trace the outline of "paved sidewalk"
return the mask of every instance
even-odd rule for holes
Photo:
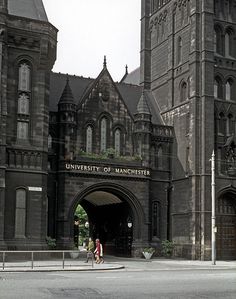
[[[40,271],[38,272],[51,271],[92,271],[97,270],[95,271],[102,270],[116,270],[124,268],[124,265],[119,263],[105,262],[102,264],[97,264],[90,261],[87,263],[84,262],[84,259],[65,259],[63,264],[63,260],[57,260],[53,260],[41,261],[33,261],[33,265],[31,261],[23,261],[5,262],[3,270],[3,266],[0,262],[0,271],[9,272],[26,272],[30,271],[35,272]]]
[[[85,263],[85,258],[82,256],[77,259],[65,259],[64,264],[62,260],[58,259],[47,260],[41,261],[34,261],[33,266],[31,261],[22,261],[6,262],[3,270],[3,266],[0,261],[0,272],[24,272],[31,271],[35,272],[40,271],[40,272],[47,271],[94,271],[115,270],[125,269],[127,270],[140,271],[167,270],[165,271],[176,270],[180,270],[213,269],[211,270],[220,269],[236,269],[236,261],[216,261],[216,265],[213,265],[211,261],[200,261],[177,259],[176,260],[172,259],[155,258],[150,260],[146,260],[142,258],[126,258],[110,256],[106,256],[104,264],[94,264],[91,260],[87,263]]]

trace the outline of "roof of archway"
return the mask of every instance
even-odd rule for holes
[[[86,196],[85,199],[86,200],[95,206],[99,206],[115,204],[122,203],[122,201],[115,195],[111,193],[103,191],[94,191]]]
[[[68,77],[71,90],[76,104],[78,104],[83,96],[91,87],[94,83],[96,79],[83,77],[82,76],[70,75],[61,73],[57,73],[51,72],[50,79],[50,99],[49,106],[50,112],[57,112],[57,108],[58,102],[63,92],[67,79]],[[133,115],[137,112],[137,105],[139,101],[142,94],[142,87],[138,85],[123,83],[114,82],[115,85],[127,107],[130,113]],[[159,110],[157,102],[150,91],[148,94],[148,103],[149,107],[152,112],[152,124],[163,124],[163,121],[161,119]]]

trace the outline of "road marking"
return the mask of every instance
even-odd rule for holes
[[[123,279],[123,277],[113,276],[99,276],[95,278],[99,279]],[[124,278],[133,278],[133,276],[127,276]]]

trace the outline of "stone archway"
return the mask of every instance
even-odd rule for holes
[[[216,202],[216,224],[217,228],[216,241],[216,255],[217,259],[224,260],[236,259],[236,191],[232,190],[228,190],[220,195]]]
[[[74,211],[79,203],[84,208],[88,215],[89,221],[89,230],[90,236],[94,239],[99,237],[105,245],[106,249],[106,253],[118,254],[127,256],[131,255],[132,242],[141,238],[141,233],[140,226],[144,218],[141,206],[135,196],[128,190],[119,185],[110,183],[98,183],[100,184],[95,184],[87,188],[74,197],[73,203],[69,212],[68,219],[73,220]],[[71,229],[73,229],[72,225],[73,221],[71,221]],[[130,227],[130,223],[132,223],[132,227]]]

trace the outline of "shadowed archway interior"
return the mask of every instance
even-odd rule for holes
[[[88,216],[89,224],[89,236],[94,239],[99,238],[103,245],[105,254],[112,254],[126,256],[131,256],[131,251],[133,235],[133,230],[131,225],[133,216],[131,208],[127,202],[117,194],[112,193],[106,191],[98,190],[92,192],[88,194],[80,201],[80,205],[84,208]]]
[[[217,259],[221,259],[228,260],[235,259],[236,245],[236,194],[233,192],[227,192],[220,196],[218,200],[216,206],[216,224],[217,228],[216,241],[216,253]]]

